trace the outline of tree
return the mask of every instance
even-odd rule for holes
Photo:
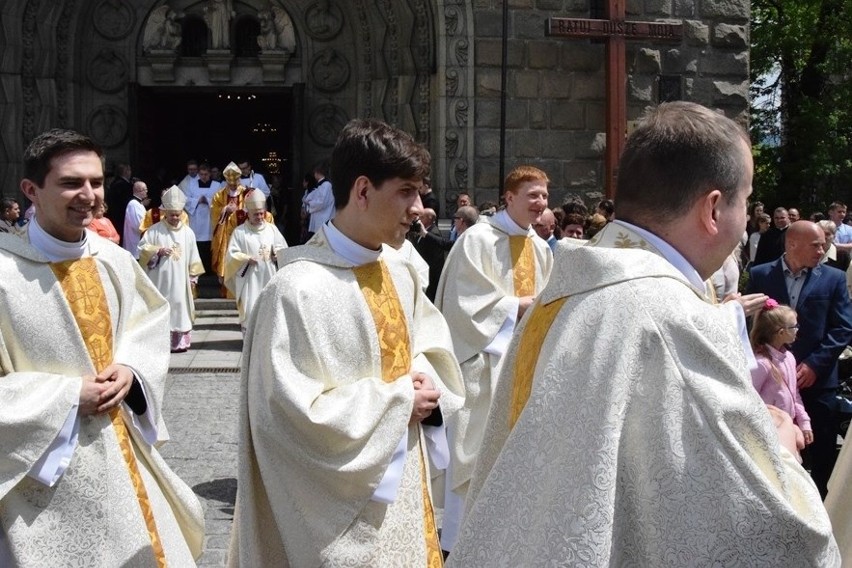
[[[772,205],[809,207],[814,210],[825,208],[825,204],[835,199],[848,201],[852,193],[852,5],[846,0],[753,0],[752,5],[751,50],[752,98],[752,135],[755,142],[755,194]]]

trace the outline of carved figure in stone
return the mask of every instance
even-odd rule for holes
[[[295,50],[295,33],[293,24],[291,19],[284,9],[271,3],[269,8],[258,12],[258,19],[260,26],[260,33],[258,37],[258,44],[262,51],[281,50],[293,53]]]
[[[293,53],[296,45],[295,32],[293,23],[287,12],[279,6],[272,5],[271,10],[274,15],[274,19],[275,29],[278,47]]]
[[[325,40],[331,39],[338,34],[342,26],[343,21],[343,17],[340,9],[333,5],[327,0],[318,0],[307,9],[305,17],[307,30],[314,37],[318,39]]]
[[[154,9],[151,13],[147,21],[143,37],[143,51],[147,53],[153,50],[168,50],[175,51],[180,45],[182,40],[181,27],[178,21],[180,15],[167,5],[163,5]]]
[[[124,0],[102,0],[93,14],[93,22],[96,29],[104,38],[115,40],[124,38],[131,32],[134,26],[135,20],[134,10]]]
[[[203,6],[203,16],[211,34],[211,48],[215,50],[226,50],[230,49],[230,21],[236,14],[233,8],[232,0],[210,0]]]
[[[314,84],[317,88],[326,92],[334,92],[344,87],[349,80],[350,68],[346,57],[333,49],[329,48],[322,51],[315,55],[311,65],[311,72]]]

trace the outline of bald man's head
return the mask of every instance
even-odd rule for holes
[[[533,223],[533,227],[536,232],[542,239],[547,240],[552,236],[555,229],[556,223],[555,217],[551,209],[547,208],[542,212],[537,223]]]
[[[824,231],[816,224],[809,221],[798,221],[791,224],[786,233],[785,240],[785,261],[794,273],[804,268],[812,268],[818,265],[825,251],[826,244]]]

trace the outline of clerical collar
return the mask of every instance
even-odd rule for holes
[[[527,236],[529,233],[529,228],[523,228],[514,221],[508,213],[506,209],[502,209],[493,215],[491,218],[492,223],[511,236]]]
[[[243,223],[253,232],[258,233],[262,231],[267,228],[266,227],[267,224],[264,220],[264,222],[256,226],[253,224],[249,222]]]
[[[382,249],[376,250],[371,250],[357,243],[342,233],[334,226],[333,221],[329,221],[324,224],[325,235],[330,247],[334,253],[356,266],[358,266],[377,261],[382,253]]]
[[[60,240],[48,234],[39,224],[35,215],[29,224],[29,236],[30,244],[52,262],[56,262],[86,257],[91,255],[90,246],[90,242],[87,235],[87,231],[83,229],[83,235],[80,241],[72,242],[68,242]]]
[[[686,258],[667,242],[658,236],[642,228],[621,220],[612,221],[638,234],[642,237],[652,246],[690,282],[694,286],[700,290],[705,290],[705,285],[697,271]]]

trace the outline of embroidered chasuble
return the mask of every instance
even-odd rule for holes
[[[527,296],[531,296],[535,294],[535,265],[533,252],[532,239],[527,236],[509,236],[513,273],[514,295],[520,297]]]
[[[780,442],[770,417],[753,386],[738,328],[730,310],[706,301],[704,288],[628,226],[617,221],[606,226],[588,245],[561,252],[549,281],[529,315],[522,320],[507,352],[484,429],[481,449],[470,482],[462,528],[447,564],[448,568],[476,566],[712,566],[839,566],[839,558],[828,518],[813,481]]]
[[[258,296],[258,308],[247,321],[240,403],[238,494],[228,564],[233,567],[278,566],[367,566],[381,568],[441,566],[426,460],[437,456],[434,429],[409,424],[415,392],[410,373],[421,372],[430,376],[441,394],[440,405],[445,420],[461,407],[462,384],[445,321],[422,290],[414,268],[389,247],[362,266],[334,251],[329,238],[330,226],[322,226],[308,245],[281,250],[279,269]]]
[[[113,349],[112,342],[113,334],[106,297],[100,278],[95,261],[92,257],[77,259],[51,264],[51,268],[59,281],[80,331],[95,369],[100,372],[113,362]],[[109,414],[147,527],[155,557],[159,567],[166,568],[166,560],[153,513],[134,453],[131,440],[119,408],[114,408]]]
[[[408,374],[411,368],[411,356],[408,329],[404,313],[386,265],[381,260],[353,268],[355,275],[374,320],[381,350],[382,378],[387,383],[391,383]],[[420,440],[418,447],[421,457],[421,482],[423,497],[424,526],[428,568],[435,568],[443,566],[443,558],[439,543],[430,494],[426,478],[425,457]]]

